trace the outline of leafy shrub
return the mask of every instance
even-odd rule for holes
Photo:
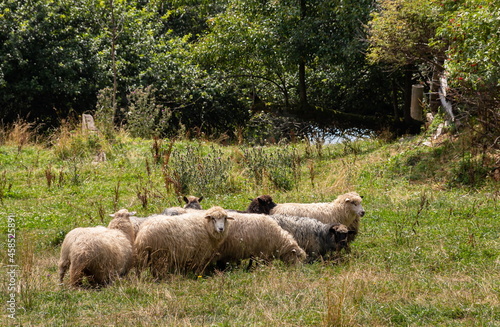
[[[452,178],[450,182],[452,186],[457,184],[469,186],[477,186],[481,185],[484,181],[486,177],[489,170],[488,168],[483,166],[481,160],[477,157],[473,157],[470,153],[466,153],[463,157],[458,163],[456,167],[452,171]]]
[[[203,154],[201,146],[188,144],[185,148],[174,150],[171,155],[168,164],[165,168],[166,179],[168,183],[173,185],[175,191],[178,195],[192,193],[194,194],[205,195],[224,192],[227,188],[229,173],[232,167],[232,161],[228,158],[224,158],[221,150],[216,148],[212,145],[208,154]]]
[[[86,158],[91,157],[108,148],[109,145],[105,139],[98,133],[84,133],[78,130],[72,130],[70,124],[62,124],[57,133],[52,136],[52,143],[54,147],[54,152],[59,159],[65,160],[69,159]]]
[[[266,176],[274,187],[279,190],[288,191],[292,190],[300,178],[300,157],[295,149],[289,146],[283,146],[268,148],[262,147],[244,148],[242,151],[244,155],[248,178],[253,179],[257,187],[262,186]]]
[[[114,112],[112,96],[113,89],[108,87],[100,90],[97,97],[97,101],[95,113],[95,124],[98,129],[108,140],[112,140],[115,136],[114,125]]]
[[[150,86],[146,87],[140,87],[130,93],[127,98],[130,104],[126,113],[126,118],[127,120],[126,127],[132,136],[146,138],[150,138],[154,136],[159,136],[162,131],[167,127],[171,116],[170,110],[156,103],[154,92],[157,91]]]

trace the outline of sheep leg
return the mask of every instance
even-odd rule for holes
[[[70,265],[70,264],[69,260],[61,260],[59,263],[59,282],[62,283],[65,275]]]
[[[249,260],[249,262],[245,270],[248,271],[250,271],[251,268],[253,263],[253,258],[252,256]]]
[[[221,272],[226,270],[227,268],[227,262],[224,260],[218,260],[216,263],[216,270],[222,271]]]
[[[70,286],[77,287],[82,285],[82,280],[84,275],[83,270],[84,269],[83,265],[72,263],[70,267]]]

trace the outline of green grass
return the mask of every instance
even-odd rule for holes
[[[58,284],[57,272],[60,244],[66,232],[78,226],[108,225],[109,214],[120,208],[126,208],[143,216],[160,212],[163,208],[180,204],[173,161],[167,162],[168,140],[155,147],[152,140],[133,139],[119,133],[112,142],[74,132],[59,135],[50,147],[34,144],[17,144],[11,140],[0,146],[0,246],[8,248],[8,217],[14,217],[16,226],[16,319],[10,319],[6,310],[10,294],[7,251],[1,251],[1,281],[0,302],[5,309],[0,316],[0,325],[45,326],[437,326],[500,326],[500,186],[481,170],[499,154],[491,151],[486,159],[450,140],[430,148],[420,145],[421,137],[388,143],[376,139],[315,147],[305,143],[288,146],[267,146],[251,165],[244,153],[252,150],[243,146],[223,146],[203,141],[177,141],[171,149],[180,153],[186,149],[198,149],[189,157],[199,169],[187,177],[184,187],[195,196],[205,195],[202,204],[205,208],[215,205],[235,209],[245,209],[251,198],[261,194],[271,194],[276,202],[308,202],[331,201],[339,194],[353,190],[364,195],[363,205],[367,213],[362,220],[361,233],[353,244],[351,254],[344,254],[340,262],[325,262],[289,267],[278,261],[266,266],[261,265],[249,272],[240,269],[198,277],[173,275],[158,284],[146,278],[139,279],[134,272],[102,290],[76,290]],[[223,189],[209,183],[201,185],[206,179],[217,180],[219,156],[231,166]],[[102,149],[107,153],[107,162],[92,163],[95,152]],[[282,171],[265,168],[270,163]],[[280,152],[279,159],[267,154]],[[290,160],[295,160],[297,166],[292,170]],[[154,157],[155,153],[161,153],[161,161]],[[473,176],[474,180],[455,176]]]

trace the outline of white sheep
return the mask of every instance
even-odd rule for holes
[[[217,266],[221,269],[225,268],[226,264],[232,262],[239,262],[244,259],[259,258],[268,261],[268,260],[279,259],[288,264],[294,264],[306,260],[306,254],[303,249],[299,246],[291,234],[281,228],[276,221],[266,215],[260,214],[256,214],[231,212],[232,217],[235,219],[232,225],[227,237],[221,245],[219,249],[219,256],[217,259]]]
[[[345,225],[337,223],[327,224],[321,222],[313,218],[282,215],[274,215],[269,216],[276,221],[282,228],[292,234],[299,245],[307,253],[309,262],[313,261],[323,256],[332,251],[339,251],[347,246],[347,236],[356,232],[349,231]]]
[[[59,263],[59,279],[61,284],[69,267],[70,280],[69,284],[72,286],[82,286],[83,277],[86,277],[89,284],[94,287],[103,286],[110,283],[118,276],[124,276],[134,264],[134,254],[133,245],[135,237],[134,229],[128,217],[135,213],[129,213],[125,208],[112,215],[114,217],[109,224],[107,228],[102,226],[82,228],[75,228],[66,235],[61,248],[61,253]]]
[[[349,230],[357,232],[349,235],[348,240],[352,241],[359,230],[360,217],[364,216],[365,212],[361,204],[362,198],[355,192],[351,192],[340,195],[332,202],[324,203],[287,203],[279,204],[271,210],[271,214],[279,214],[306,217],[314,218],[324,223],[339,223],[347,226]]]
[[[205,211],[195,211],[179,216],[174,217],[159,215],[151,217],[142,224],[136,238],[136,245],[139,269],[149,268],[153,276],[157,279],[165,277],[167,273],[186,273],[190,271],[200,275],[215,256],[220,245],[228,235],[229,225],[229,220],[234,220],[220,207],[214,207]]]

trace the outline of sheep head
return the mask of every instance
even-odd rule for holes
[[[189,197],[184,196],[183,199],[186,203],[187,204],[183,207],[186,209],[194,209],[201,210],[202,208],[200,204],[200,203],[203,199],[203,196],[199,197],[200,198],[193,196],[187,196]]]
[[[108,215],[114,218],[128,218],[136,214],[136,212],[130,212],[126,209],[120,209],[120,210],[113,214]]]
[[[296,264],[300,262],[304,262],[305,261],[307,257],[306,253],[302,248],[298,247],[293,247],[281,254],[281,258],[284,262],[292,264]]]
[[[330,225],[329,229],[331,237],[332,236],[333,236],[334,244],[334,248],[338,251],[348,246],[348,235],[351,234],[356,234],[356,231],[348,230],[347,226],[337,223],[335,223]]]
[[[249,213],[270,214],[271,209],[272,209],[277,205],[273,201],[271,196],[267,195],[262,195],[254,199],[251,199],[251,202],[247,209],[248,214]]]
[[[217,235],[217,233],[223,234],[226,230],[227,232],[228,224],[228,220],[234,220],[234,218],[228,216],[226,211],[222,208],[218,206],[215,206],[208,210],[207,211],[205,215],[205,219],[213,224],[213,229]]]
[[[132,243],[135,239],[135,231],[131,221],[130,222],[130,217],[136,214],[136,212],[130,212],[126,209],[121,209],[115,213],[109,215],[113,218],[108,225],[108,228],[113,229],[117,229],[122,231]]]
[[[347,205],[346,209],[352,212],[357,216],[362,218],[365,214],[365,212],[361,204],[362,200],[362,198],[358,193],[354,192],[350,192],[339,196],[335,201],[336,202],[340,203],[344,202],[345,205]]]

